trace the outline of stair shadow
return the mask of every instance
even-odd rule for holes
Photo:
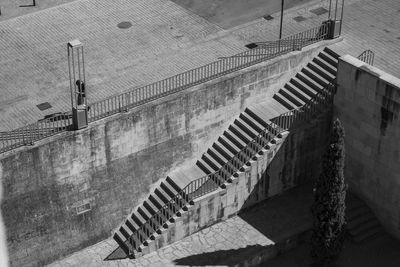
[[[261,250],[265,249],[268,246],[262,246],[257,244],[257,245],[248,246],[244,248],[225,250],[221,250],[188,256],[186,257],[174,260],[174,264],[178,265],[199,266],[227,265],[228,266],[237,265],[246,260],[249,259],[250,255],[254,255]]]

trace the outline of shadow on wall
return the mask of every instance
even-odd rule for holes
[[[255,245],[251,246],[248,246],[244,248],[227,250],[222,250],[200,254],[194,255],[174,260],[175,265],[196,266],[216,266],[220,265],[229,266],[240,264],[242,261],[246,261],[249,257],[249,255],[252,255],[266,248],[268,246]]]

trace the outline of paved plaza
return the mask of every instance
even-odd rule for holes
[[[88,98],[89,103],[163,79],[217,60],[220,56],[226,56],[247,50],[244,45],[254,41],[277,40],[279,25],[279,13],[272,14],[273,20],[260,19],[226,30],[170,1],[153,0],[121,1],[80,0],[0,22],[0,64],[2,68],[0,75],[0,108],[2,115],[0,119],[0,131],[11,130],[35,121],[51,113],[66,111],[70,110],[70,97],[66,55],[66,42],[79,38],[85,46]],[[357,56],[366,49],[372,49],[376,54],[375,65],[396,76],[400,70],[400,26],[400,1],[394,0],[372,1],[346,0],[343,32],[344,40],[333,47],[341,53]],[[287,10],[284,15],[284,26],[283,35],[287,36],[317,25],[327,18],[327,13],[319,15],[311,12],[319,7],[328,8],[329,0],[320,0],[306,3]],[[133,26],[128,29],[118,29],[117,24],[124,21],[130,21]],[[36,105],[49,101],[52,107],[41,112]],[[303,17],[301,21],[293,19]]]

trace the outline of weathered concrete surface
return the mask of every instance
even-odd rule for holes
[[[243,210],[247,209],[264,200],[270,198],[296,186],[313,180],[319,175],[321,159],[327,145],[332,114],[330,108],[326,112],[318,116],[310,122],[293,129],[292,133],[286,132],[282,138],[275,138],[276,144],[271,144],[270,149],[264,150],[262,155],[257,155],[243,171],[238,173],[238,177],[232,177],[232,183],[228,183],[225,189],[219,188],[215,191],[194,200],[194,205],[166,229],[143,249],[143,254],[147,254],[160,248],[173,243],[202,229],[210,226],[221,220],[225,220]]]
[[[251,209],[243,212],[224,221],[215,224],[181,240],[137,259],[130,259],[110,261],[103,260],[115,247],[115,242],[111,239],[105,240],[56,262],[49,265],[54,267],[75,266],[85,266],[89,267],[100,266],[134,266],[141,267],[148,266],[152,267],[181,266],[256,266],[262,262],[275,256],[284,250],[291,248],[308,236],[303,234],[305,229],[309,229],[312,224],[312,217],[310,211],[310,207],[313,197],[311,185],[307,184],[295,188],[286,192],[281,195],[263,202]]]
[[[352,189],[369,204],[387,230],[400,239],[400,148],[399,144],[400,136],[400,80],[374,67],[368,65],[348,55],[340,58],[337,78],[338,86],[338,92],[335,99],[336,112],[343,124],[346,132],[346,164],[345,175]]]
[[[292,75],[322,49],[322,44],[317,44],[301,51],[292,53],[193,88],[181,93],[164,98],[132,110],[128,113],[114,116],[92,124],[86,129],[75,132],[67,132],[39,142],[33,147],[21,148],[0,156],[0,163],[3,169],[1,180],[4,188],[4,196],[2,204],[11,261],[14,266],[42,264],[63,256],[107,237],[130,211],[144,199],[156,182],[184,162],[191,164],[211,145],[222,132],[245,107],[271,96]]]

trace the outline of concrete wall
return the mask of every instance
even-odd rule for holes
[[[293,130],[287,135],[288,131],[282,138],[276,138],[276,144],[271,145],[270,149],[264,151],[263,155],[257,155],[255,160],[250,161],[250,165],[245,167],[243,172],[239,172],[237,177],[233,177],[232,183],[228,183],[225,189],[218,188],[217,190],[195,200],[193,205],[170,225],[168,229],[164,229],[160,235],[146,246],[140,254],[146,254],[179,240],[213,224],[230,217],[266,199],[270,198],[296,186],[316,179],[320,172],[322,155],[325,151],[329,139],[332,117],[332,109],[328,108],[326,112],[317,116],[312,120]]]
[[[316,44],[300,52],[294,52],[170,96],[147,104],[123,114],[117,115],[92,124],[86,129],[74,132],[64,133],[37,143],[32,147],[21,148],[15,151],[0,155],[1,181],[4,193],[1,205],[7,233],[8,249],[12,266],[32,266],[44,264],[110,236],[111,231],[115,229],[136,205],[140,204],[158,180],[164,178],[173,169],[182,164],[192,164],[222,132],[245,107],[269,97],[276,91],[295,73],[322,49],[322,44]]]
[[[336,113],[342,122],[346,132],[345,142],[346,146],[346,165],[345,174],[350,187],[362,198],[368,203],[388,231],[400,239],[400,111],[400,80],[374,67],[368,65],[350,56],[345,56],[340,59],[338,73],[338,90],[335,100]]]

